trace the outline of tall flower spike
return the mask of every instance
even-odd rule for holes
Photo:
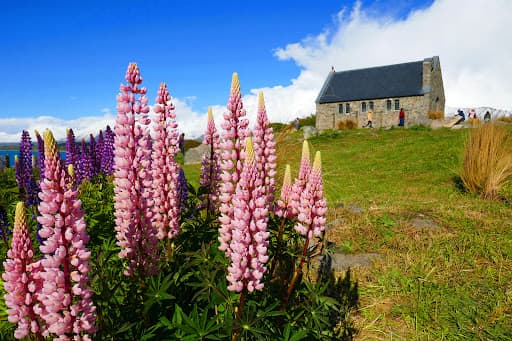
[[[85,139],[82,139],[81,144],[81,151],[78,162],[79,167],[77,176],[78,184],[84,180],[90,180],[93,175],[93,167],[91,157],[91,153],[89,149],[86,144]]]
[[[34,310],[34,306],[36,302],[36,286],[32,270],[34,251],[26,218],[26,212],[24,202],[18,202],[16,208],[12,243],[7,255],[7,259],[4,263],[4,267],[5,271],[2,275],[6,292],[5,298],[5,302],[8,308],[7,314],[9,322],[17,324],[17,328],[14,333],[15,338],[22,339],[30,333],[41,334],[40,322]]]
[[[44,141],[40,134],[39,134],[38,130],[35,130],[38,146],[38,150],[39,158],[38,157],[39,163],[39,169],[40,179],[43,179],[44,177]]]
[[[265,193],[256,166],[256,160],[251,139],[249,136],[246,140],[245,160],[240,180],[237,185],[233,200],[234,210],[234,218],[232,224],[232,239],[229,246],[230,250],[231,265],[229,266],[227,279],[230,283],[227,290],[239,292],[246,289],[250,292],[263,289],[262,278],[266,270],[265,264],[268,260],[267,251],[269,234],[267,230],[268,212]]]
[[[175,160],[175,157],[178,151],[178,137],[177,124],[175,120],[174,105],[170,102],[171,98],[166,83],[161,83],[153,110],[155,114],[153,121],[154,132],[153,157],[153,182],[154,214],[153,221],[158,231],[157,235],[159,239],[169,238],[173,238],[180,232],[179,217],[180,210],[179,206],[178,179],[179,168]]]
[[[219,249],[225,251],[227,257],[230,255],[230,251],[229,244],[231,240],[232,221],[234,216],[234,212],[232,200],[236,185],[240,178],[244,157],[242,147],[248,134],[248,120],[243,118],[246,114],[242,101],[238,74],[234,73],[232,79],[230,97],[227,106],[228,112],[224,113],[224,121],[221,126],[223,130],[222,135],[222,140],[220,145],[221,153],[221,171],[222,169],[220,188],[220,211],[221,215],[219,219],[221,227],[219,230],[219,238],[220,244]]]
[[[89,287],[89,281],[88,274],[90,270],[89,260],[91,254],[86,245],[89,239],[81,203],[77,196],[78,192],[72,187],[70,177],[67,173],[61,161],[55,140],[51,132],[47,129],[44,134],[45,152],[45,178],[41,183],[39,213],[38,221],[42,224],[40,234],[44,241],[40,248],[43,258],[40,263],[44,270],[39,274],[43,285],[39,298],[40,304],[33,308],[47,324],[48,332],[55,335],[57,340],[90,340],[90,333],[95,332],[95,307],[92,301],[93,292]]]
[[[128,259],[128,267],[124,272],[128,277],[136,272],[138,276],[154,274],[157,270],[158,250],[157,245],[156,230],[151,223],[152,215],[151,208],[152,204],[151,143],[148,127],[149,119],[147,115],[149,111],[147,96],[145,98],[146,89],[137,87],[143,81],[136,63],[130,63],[126,73],[127,85],[121,84],[117,100],[118,114],[116,118],[114,146],[114,186],[115,198],[114,202],[117,244],[121,249],[119,257]]]
[[[203,155],[201,167],[200,182],[200,186],[207,188],[207,193],[201,196],[201,208],[206,208],[208,215],[213,214],[216,210],[218,206],[220,174],[220,159],[219,150],[220,138],[217,132],[213,116],[212,108],[208,107],[208,121],[206,130],[204,136],[203,144],[208,145],[208,152]]]
[[[292,191],[291,176],[290,164],[286,164],[285,172],[279,200],[277,202],[276,215],[280,217],[288,218],[288,219],[293,217],[293,213],[290,204],[291,195]]]
[[[114,133],[111,128],[107,125],[104,136],[104,139],[102,144],[101,165],[101,170],[105,175],[109,176],[113,174],[114,156]]]
[[[298,215],[298,210],[300,198],[301,193],[304,191],[309,175],[311,168],[310,154],[308,141],[304,139],[301,160],[298,177],[294,181],[290,195],[290,206],[294,215]]]
[[[319,151],[317,151],[315,157],[314,163],[309,176],[308,181],[302,194],[301,192],[298,219],[298,223],[295,228],[297,232],[309,239],[313,238],[313,236],[320,236],[321,232],[324,231],[326,222],[325,215],[327,208],[326,200],[323,195],[322,173],[321,166],[321,155]]]
[[[23,129],[20,144],[20,150],[18,162],[15,157],[15,164],[16,178],[19,189],[20,199],[25,201],[28,207],[34,205],[37,197],[37,188],[32,170],[32,148],[30,134]]]
[[[254,139],[254,144],[257,162],[257,166],[266,192],[268,205],[271,205],[274,200],[276,165],[276,144],[274,140],[273,129],[271,126],[266,113],[264,97],[261,90],[258,95],[258,110],[257,119],[253,133]]]
[[[89,157],[91,164],[91,178],[96,176],[99,172],[100,166],[100,162],[99,158],[97,158],[98,153],[97,152],[98,144],[97,146],[96,140],[92,132],[89,136],[90,143],[89,144]]]

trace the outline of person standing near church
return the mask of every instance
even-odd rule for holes
[[[373,118],[373,112],[372,110],[368,110],[367,115],[367,124],[364,126],[362,127],[366,127],[373,128],[372,124]]]
[[[398,126],[403,127],[404,127],[405,123],[405,113],[403,108],[401,108],[399,114],[399,122]]]

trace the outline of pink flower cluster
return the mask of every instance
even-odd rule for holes
[[[262,178],[262,183],[265,188],[265,192],[267,197],[267,203],[272,204],[274,200],[276,165],[276,145],[274,140],[273,129],[270,125],[266,112],[263,92],[260,91],[258,95],[258,109],[257,118],[253,133],[254,145],[258,171]]]
[[[14,333],[15,338],[22,339],[30,333],[39,334],[41,335],[44,329],[40,327],[40,323],[34,310],[34,306],[37,302],[38,284],[36,279],[39,268],[34,262],[34,251],[28,225],[26,219],[26,212],[24,202],[18,202],[16,208],[14,225],[11,248],[7,251],[7,260],[3,263],[5,272],[1,275],[4,281],[4,287],[7,293],[5,296],[5,303],[8,308],[7,313],[9,322],[17,324],[17,328]]]
[[[167,238],[172,239],[180,232],[179,219],[179,198],[177,189],[178,185],[178,175],[179,169],[175,159],[177,152],[178,137],[177,124],[175,120],[174,105],[170,103],[171,99],[166,83],[161,83],[153,110],[156,114],[153,120],[154,133],[153,154],[153,183],[154,213],[153,222],[158,231],[157,238],[162,239]]]
[[[156,263],[158,259],[157,232],[152,223],[152,181],[151,156],[152,144],[147,125],[151,122],[148,117],[149,108],[146,93],[146,88],[138,88],[142,81],[137,64],[130,62],[126,75],[127,85],[120,85],[120,92],[117,97],[117,106],[118,114],[116,118],[114,148],[115,219],[118,244],[121,248],[119,256],[128,259],[129,265],[124,274],[130,276],[136,271],[141,274],[153,274],[157,271]]]
[[[41,186],[39,211],[41,215],[38,220],[42,227],[39,233],[45,242],[39,248],[44,257],[41,261],[42,270],[39,274],[43,284],[39,300],[41,305],[36,306],[36,312],[46,321],[48,332],[58,336],[57,340],[68,340],[72,338],[82,340],[89,340],[89,333],[95,332],[95,308],[92,301],[92,292],[89,287],[88,273],[90,269],[88,262],[91,254],[86,245],[89,239],[86,228],[81,202],[77,197],[77,190],[73,189],[72,180],[67,174],[60,159],[55,140],[51,132],[47,130],[44,135],[45,155],[45,179],[41,182]]]
[[[220,169],[220,157],[219,153],[220,143],[220,137],[217,131],[215,124],[211,107],[208,107],[208,121],[206,130],[204,136],[203,144],[207,145],[209,148],[208,152],[203,155],[201,166],[200,186],[208,188],[207,193],[201,197],[201,208],[206,208],[208,214],[214,213],[217,209],[219,197]]]
[[[242,162],[244,158],[242,147],[248,134],[248,120],[243,118],[246,115],[241,98],[240,86],[237,73],[233,73],[230,96],[227,106],[228,111],[224,115],[224,121],[221,126],[223,130],[222,139],[220,146],[221,150],[221,168],[222,172],[221,177],[220,194],[220,211],[221,215],[219,219],[221,225],[219,238],[220,244],[219,249],[224,251],[228,257],[231,252],[229,245],[231,241],[233,228],[231,224],[234,217],[234,210],[232,202],[235,187],[239,180],[242,169]]]
[[[308,180],[304,189],[300,196],[300,204],[298,208],[298,223],[295,227],[296,231],[310,239],[314,236],[320,236],[321,232],[324,231],[326,222],[325,215],[327,208],[326,200],[323,195],[322,173],[321,166],[321,155],[318,150],[315,155],[313,166],[308,177]]]
[[[240,292],[246,289],[250,292],[263,289],[262,279],[266,269],[265,265],[268,260],[267,251],[269,234],[267,230],[268,214],[268,206],[266,193],[256,166],[256,161],[251,138],[246,138],[245,160],[240,178],[237,185],[233,201],[234,216],[232,222],[232,237],[229,245],[231,264],[228,269],[229,273],[227,278],[230,283],[227,290]]]

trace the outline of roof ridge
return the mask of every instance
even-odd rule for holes
[[[355,69],[351,69],[340,71],[335,71],[334,74],[341,74],[341,73],[357,71],[375,69],[388,67],[395,66],[404,65],[408,64],[423,63],[424,61],[425,60],[421,60],[417,61],[414,61],[401,63],[384,65],[378,66],[368,67]]]

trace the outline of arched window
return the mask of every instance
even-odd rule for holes
[[[338,107],[338,113],[341,114],[343,113],[343,104],[339,104]]]
[[[389,111],[392,109],[392,104],[391,100],[387,100],[386,103],[386,110]]]
[[[361,105],[361,112],[366,112],[367,110],[367,106],[366,102],[362,102]]]
[[[345,113],[349,114],[350,112],[350,103],[346,103],[345,106],[345,110],[346,108]]]
[[[400,110],[400,104],[399,99],[395,99],[394,102],[394,110]]]
[[[373,112],[374,108],[374,103],[375,102],[371,101],[369,103],[369,110],[372,110]]]

